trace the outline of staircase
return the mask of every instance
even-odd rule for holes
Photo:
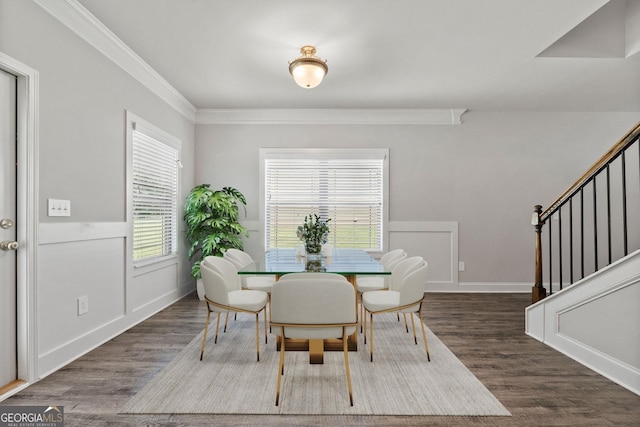
[[[541,206],[536,206],[532,220],[536,233],[536,257],[535,282],[532,291],[532,305],[525,310],[526,333],[639,395],[640,391],[640,123],[629,132],[572,186],[544,211]]]

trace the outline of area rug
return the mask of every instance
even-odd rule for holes
[[[379,315],[374,318],[374,362],[369,360],[369,345],[364,345],[362,335],[359,336],[358,351],[349,352],[354,402],[353,408],[349,403],[342,352],[325,352],[323,365],[309,365],[308,352],[286,352],[285,366],[279,407],[275,405],[278,358],[275,335],[269,333],[269,343],[265,345],[263,334],[261,340],[260,362],[256,362],[255,343],[255,318],[250,315],[239,316],[236,321],[231,320],[226,333],[220,333],[217,344],[213,343],[213,323],[202,362],[199,357],[202,334],[198,336],[121,409],[120,413],[139,414],[296,414],[321,415],[368,415],[511,416],[509,412],[440,340],[428,329],[427,333],[431,362],[427,361],[418,328],[418,346],[414,342],[412,333],[407,334],[403,322],[398,322],[395,315]]]

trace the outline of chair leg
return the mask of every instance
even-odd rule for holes
[[[220,316],[220,312],[217,313],[216,329],[215,333],[214,344],[217,344],[218,332],[219,332]]]
[[[364,331],[363,336],[363,341],[366,346],[367,342],[367,312],[363,305],[362,311],[363,311],[362,319]]]
[[[255,317],[256,327],[256,344],[257,360],[259,363],[259,345],[260,347],[259,340],[259,313],[256,313]]]
[[[265,340],[265,344],[269,343],[268,342],[267,329],[267,316],[266,307],[264,310],[264,326]],[[270,329],[270,326],[269,327]]]
[[[363,325],[363,319],[364,321],[366,315],[362,299],[362,293],[358,292],[357,295],[357,300],[360,304],[358,312],[359,313],[360,333],[364,333],[362,332],[367,329]]]
[[[271,295],[272,294],[268,293],[268,300],[269,318],[269,333],[273,332],[272,331],[270,321],[271,323]]]
[[[208,311],[207,316],[204,332],[203,341],[202,341],[200,358],[201,362],[203,359],[203,355],[206,343],[206,341],[208,330],[210,319],[210,311]]]
[[[223,331],[223,333],[226,333],[228,323],[229,315],[229,311],[227,311],[226,314],[225,323]],[[235,316],[237,316],[237,312],[234,312]]]
[[[430,358],[428,346],[427,339],[426,335],[424,322],[422,321],[420,317],[419,316],[419,320],[421,324],[422,332],[423,336],[423,340],[427,357],[427,358],[430,363]]]
[[[282,327],[281,342],[280,354],[278,372],[277,385],[276,396],[276,400],[275,405],[278,406],[279,404],[279,400],[281,385],[282,376],[284,367],[285,340],[284,337],[284,327]]]
[[[415,328],[414,318],[413,313],[410,313],[410,315],[412,327],[414,339],[415,344],[417,345],[417,338]],[[404,313],[402,314],[406,316],[406,313]],[[406,320],[406,317],[405,318]]]
[[[369,323],[370,333],[370,360],[372,363],[373,359],[373,348],[374,344],[373,333],[373,313],[370,313]]]
[[[348,356],[348,348],[347,341],[348,339],[346,333],[346,328],[347,327],[343,326],[343,349],[345,365],[347,381],[349,397],[350,402],[350,406],[353,406],[353,395],[352,390],[350,370]]]

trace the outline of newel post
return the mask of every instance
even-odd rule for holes
[[[536,205],[534,208],[534,212],[532,216],[532,224],[535,228],[535,281],[532,290],[532,303],[534,303],[545,298],[546,296],[546,290],[542,284],[542,244],[541,235],[543,223],[540,219],[540,215],[542,211],[542,206]]]

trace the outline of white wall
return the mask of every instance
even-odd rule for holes
[[[36,326],[29,332],[36,335],[35,377],[44,376],[166,306],[194,288],[184,250],[175,261],[127,280],[126,240],[131,230],[126,218],[126,171],[125,110],[130,111],[179,139],[182,144],[182,196],[193,187],[194,124],[32,1],[0,0],[0,51],[39,72],[39,133],[37,159],[39,163],[37,193],[38,206],[28,207],[37,211],[39,239],[21,245],[37,245],[35,295],[37,312],[32,314]],[[46,202],[50,198],[71,200],[71,217],[47,217]],[[80,317],[77,313],[77,298],[88,296],[90,312]]]
[[[253,229],[247,247],[258,251],[262,246],[259,218],[259,147],[309,147],[390,148],[390,222],[407,233],[406,225],[417,224],[419,231],[430,223],[458,223],[458,253],[448,259],[453,265],[430,265],[430,271],[439,271],[436,281],[456,280],[454,270],[447,279],[444,272],[457,269],[457,260],[465,261],[465,271],[459,273],[459,282],[444,287],[429,280],[432,290],[530,290],[534,276],[534,231],[529,221],[535,204],[548,205],[624,135],[638,120],[638,113],[487,112],[471,110],[462,115],[462,125],[372,125],[196,124],[196,183],[211,183],[214,187],[233,186],[243,192],[248,199],[248,215],[246,219]],[[392,233],[388,241],[393,245],[405,245],[406,234]],[[433,248],[427,244],[414,249],[429,255]],[[447,249],[443,247],[438,252],[439,263],[447,261],[441,256]]]

